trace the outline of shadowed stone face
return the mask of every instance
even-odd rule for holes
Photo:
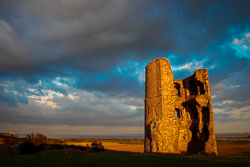
[[[213,154],[217,155],[217,148],[214,129],[214,125],[211,100],[208,77],[208,73],[206,69],[199,69],[191,76],[182,80],[176,80],[174,79],[170,64],[168,60],[164,58],[158,58],[149,63],[146,68],[146,83],[145,106],[145,140],[144,145],[145,152],[176,153],[179,154],[183,153],[188,154],[204,153],[205,154]]]

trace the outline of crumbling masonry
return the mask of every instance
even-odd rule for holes
[[[169,61],[164,58],[158,58],[149,63],[146,68],[146,83],[145,106],[145,137],[144,146],[145,152],[171,153],[176,154],[197,154],[195,153],[212,154],[217,155],[217,147],[214,129],[214,125],[210,92],[208,76],[208,73],[206,69],[199,69],[191,76],[185,79],[180,80],[174,78]]]

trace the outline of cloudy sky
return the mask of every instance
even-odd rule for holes
[[[166,57],[170,62],[176,79],[186,78],[199,68],[207,68],[209,72],[216,132],[235,132],[250,131],[250,0],[183,0],[177,1],[169,0],[27,0],[0,0],[0,132],[14,131],[18,133],[40,132],[47,134],[100,134],[104,135],[117,134],[144,134],[144,104],[145,66],[152,60],[159,57]]]

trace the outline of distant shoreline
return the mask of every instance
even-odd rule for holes
[[[127,134],[109,135],[59,135],[49,134],[45,134],[47,137],[52,138],[78,138],[95,139],[144,139],[144,134]],[[250,132],[245,132],[243,133],[216,133],[216,137],[220,140],[224,140],[223,137],[248,137],[250,136]],[[16,134],[16,136],[20,138],[25,137],[28,135],[26,134]],[[8,135],[8,133],[0,133],[0,135]],[[227,140],[229,139],[224,139]]]
[[[144,139],[144,134],[134,134],[118,135],[57,135],[49,134],[45,134],[47,137],[52,138],[78,138],[95,139]],[[28,135],[26,134],[15,134],[20,138],[25,137]],[[0,135],[3,134],[8,134],[6,133],[0,133]]]

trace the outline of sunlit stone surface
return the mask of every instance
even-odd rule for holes
[[[209,84],[208,73],[206,69],[200,69],[195,71],[193,75],[185,79],[180,80],[174,79],[170,64],[168,60],[164,58],[158,58],[149,63],[146,68],[146,84],[145,107],[145,138],[144,145],[145,152],[173,153],[176,154],[194,154],[198,153],[209,154],[213,154],[217,155],[217,148],[214,129],[214,123],[213,118],[211,98]]]

